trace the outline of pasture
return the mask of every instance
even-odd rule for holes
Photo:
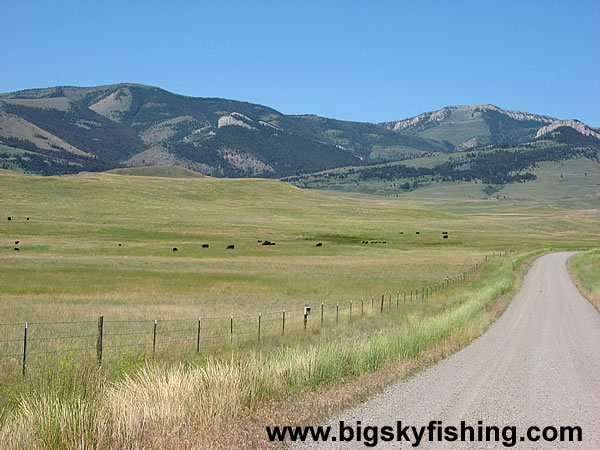
[[[94,359],[97,316],[103,314],[108,333],[123,334],[120,341],[106,347],[105,371],[100,377],[119,383],[138,371],[139,363],[148,360],[153,321],[157,318],[162,333],[181,333],[170,347],[159,341],[159,359],[169,364],[184,360],[204,370],[218,366],[251,384],[229,394],[239,396],[235,414],[275,395],[289,396],[289,390],[334,384],[379,368],[391,360],[414,357],[457,332],[461,346],[485,329],[495,315],[488,311],[493,299],[514,289],[518,280],[514,270],[524,258],[544,249],[589,249],[597,246],[600,226],[594,211],[568,209],[554,205],[516,201],[504,210],[490,200],[402,199],[304,191],[275,180],[146,177],[99,174],[44,178],[0,171],[0,323],[13,325],[0,327],[7,354],[22,352],[22,323],[30,322],[30,337],[45,336],[49,341],[31,341],[30,352],[56,351],[58,355],[31,357],[27,377],[20,381],[20,358],[3,358],[0,397],[0,411],[4,406],[11,440],[19,436],[12,414],[23,406],[20,393],[40,385],[48,389],[45,376],[70,379],[61,366],[76,367]],[[513,248],[509,256],[492,258],[463,281],[438,290],[425,300],[404,302],[403,292],[441,284],[482,262],[486,255],[497,254]],[[217,343],[196,356],[195,330],[199,315],[203,317],[203,333],[220,334]],[[64,352],[64,336],[83,336],[66,348],[87,347],[88,353]],[[303,331],[301,311],[306,303],[312,307],[307,333]],[[263,340],[258,344],[256,331],[258,312],[264,313]],[[118,442],[120,446],[133,446],[144,433],[143,426],[135,436]],[[288,314],[285,337],[279,333],[282,309]],[[379,302],[384,294],[385,314],[370,304],[373,296]],[[224,419],[231,411],[229,402],[214,414]],[[324,325],[319,327],[319,305],[326,304]],[[227,339],[232,314],[236,329],[235,339]],[[361,299],[365,299],[367,311],[359,322]],[[323,358],[316,373],[311,358]],[[340,320],[333,314],[338,303],[341,309]],[[91,404],[96,415],[99,400],[93,399]],[[67,434],[51,445],[61,446]],[[350,299],[354,307],[352,319],[349,314]],[[277,245],[262,246],[266,239]]]

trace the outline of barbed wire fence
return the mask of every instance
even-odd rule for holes
[[[463,272],[431,285],[350,300],[345,304],[325,302],[315,305],[249,314],[181,319],[111,320],[101,315],[95,320],[43,322],[14,322],[0,323],[0,364],[6,361],[19,368],[24,376],[27,372],[28,362],[33,358],[58,354],[76,354],[88,352],[101,365],[105,354],[115,354],[117,350],[141,348],[148,357],[156,358],[159,347],[164,348],[176,344],[186,348],[198,355],[210,355],[221,349],[252,342],[260,345],[268,337],[285,337],[291,333],[306,330],[311,326],[321,328],[329,324],[337,326],[344,318],[348,324],[356,319],[383,314],[407,304],[427,300],[446,289],[467,279],[492,258],[509,254],[514,250],[487,255],[480,261]]]

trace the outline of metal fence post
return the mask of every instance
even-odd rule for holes
[[[157,322],[156,318],[154,321],[153,330],[153,352],[152,356],[154,360],[155,355],[156,341],[157,323]]]
[[[103,347],[103,315],[99,315],[98,320],[98,328],[97,343],[96,347],[97,353],[97,360],[99,365],[101,365],[102,361]]]
[[[22,371],[22,375],[25,376],[26,372],[26,364],[27,344],[27,340],[28,324],[29,323],[25,322],[24,327],[24,331],[23,358]]]
[[[200,315],[198,319],[197,336],[197,344],[196,353],[199,354],[200,350],[200,341],[201,323],[201,317]]]

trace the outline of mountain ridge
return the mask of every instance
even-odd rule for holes
[[[121,167],[177,165],[208,175],[230,177],[282,177],[351,165],[395,161],[439,152],[446,153],[496,144],[518,144],[536,139],[540,130],[558,122],[556,118],[500,108],[490,104],[451,106],[399,121],[377,123],[345,121],[313,115],[286,115],[268,106],[213,97],[192,97],[175,94],[157,87],[134,83],[120,83],[93,87],[63,86],[24,90],[0,95],[0,162],[4,168],[43,174],[73,173],[80,170],[105,170]],[[562,126],[579,127],[578,121],[566,121]],[[599,137],[591,127],[585,127],[595,137]]]

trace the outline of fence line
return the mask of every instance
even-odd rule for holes
[[[99,316],[97,321],[88,320],[83,321],[10,323],[0,323],[0,327],[22,327],[23,338],[0,339],[0,349],[3,344],[14,345],[23,344],[21,353],[15,348],[4,354],[0,354],[0,359],[22,359],[22,372],[24,376],[27,369],[27,358],[42,355],[96,350],[97,363],[102,364],[103,352],[108,349],[147,346],[152,346],[152,357],[155,357],[157,347],[166,343],[177,342],[189,342],[197,354],[204,354],[201,350],[214,349],[230,346],[236,343],[255,341],[259,343],[268,335],[273,337],[278,335],[285,336],[290,327],[297,331],[301,329],[308,330],[311,311],[316,318],[310,321],[322,327],[325,320],[340,325],[340,315],[345,316],[348,324],[366,315],[377,317],[387,311],[415,301],[426,301],[439,292],[467,279],[493,257],[506,255],[514,250],[510,250],[498,254],[486,255],[484,259],[461,273],[436,283],[402,291],[390,292],[369,298],[352,299],[346,304],[327,304],[323,301],[313,309],[307,305],[302,309],[294,308],[248,314],[213,317],[200,317],[193,319],[165,319],[105,320],[103,316]],[[37,336],[33,333],[35,326],[76,325],[88,325],[97,323],[97,334],[92,334],[53,336]],[[90,339],[95,341],[94,345],[87,347],[53,349],[44,351],[39,345],[44,342],[53,341],[75,340],[78,339]],[[115,338],[142,336],[153,339],[149,342],[112,343]],[[146,330],[110,332],[114,325],[135,326],[146,326]],[[168,324],[188,323],[187,328],[173,328]],[[208,343],[212,339],[219,339],[220,343]],[[177,333],[189,333],[184,336]],[[192,323],[198,326],[190,327]]]

